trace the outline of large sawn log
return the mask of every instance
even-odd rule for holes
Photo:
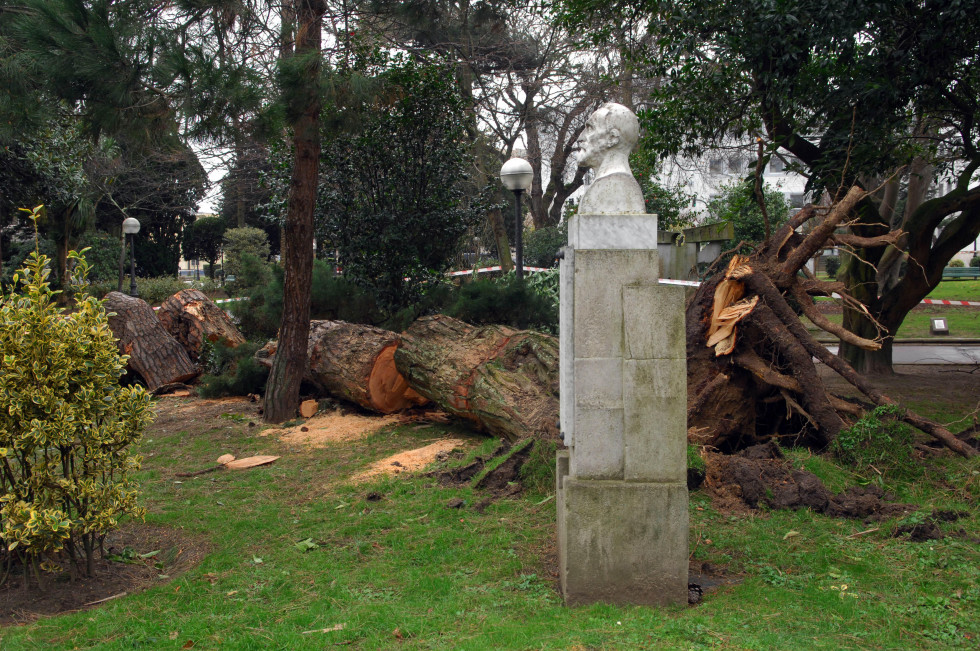
[[[394,356],[397,368],[415,390],[452,414],[470,421],[483,431],[509,439],[558,437],[559,393],[559,359],[557,338],[533,331],[522,331],[496,325],[477,327],[443,315],[419,318],[407,331]]]
[[[187,351],[193,362],[198,360],[205,341],[214,342],[223,342],[226,346],[234,348],[243,343],[245,339],[225,312],[213,302],[200,290],[189,288],[180,291],[163,302],[157,314],[164,327]]]
[[[150,306],[143,300],[118,292],[111,292],[105,296],[105,306],[108,313],[115,313],[109,317],[109,324],[121,353],[129,356],[128,366],[143,379],[149,391],[170,383],[184,382],[198,375],[198,370],[182,345],[168,333]]]
[[[401,335],[375,327],[338,321],[311,321],[308,345],[308,366],[304,374],[304,380],[312,384],[327,395],[353,402],[367,409],[381,413],[392,413],[429,402],[410,388],[408,383],[395,367],[394,354],[402,339]],[[256,361],[265,366],[271,368],[277,345],[276,341],[271,341],[256,353]]]

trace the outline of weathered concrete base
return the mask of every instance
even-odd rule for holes
[[[560,452],[558,459],[557,495],[559,560],[562,592],[568,605],[578,605],[596,602],[647,605],[687,604],[688,594],[688,492],[686,483],[661,483],[579,479],[568,476],[568,452]]]

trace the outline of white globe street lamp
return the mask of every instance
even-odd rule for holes
[[[504,163],[500,171],[500,178],[504,186],[515,194],[515,238],[516,260],[516,274],[518,279],[523,279],[523,256],[522,233],[521,204],[521,193],[529,189],[533,179],[533,170],[529,162],[521,158],[514,157]]]
[[[130,275],[131,279],[130,292],[130,296],[137,297],[139,296],[136,284],[135,275],[135,247],[134,240],[135,236],[140,230],[140,223],[136,218],[128,217],[123,221],[122,226],[123,233],[130,236],[130,247],[131,251],[130,255],[131,267]]]

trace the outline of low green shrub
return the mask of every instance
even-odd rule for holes
[[[463,285],[460,289],[456,302],[445,311],[449,315],[472,324],[501,324],[523,329],[533,328],[549,332],[556,332],[558,325],[558,306],[546,296],[536,291],[525,281],[519,281],[514,274],[498,279],[482,279]]]
[[[140,467],[140,458],[129,451],[152,419],[151,399],[142,387],[121,387],[118,382],[127,362],[118,352],[102,302],[91,296],[80,297],[72,313],[56,306],[57,293],[49,287],[49,258],[34,252],[15,277],[16,288],[0,296],[0,404],[0,450],[4,471],[0,473],[0,565],[8,570],[15,557],[25,564],[25,584],[30,568],[40,581],[40,569],[57,569],[59,562],[66,558],[74,573],[93,574],[95,555],[106,533],[115,528],[121,515],[141,516],[142,510],[137,503],[137,488],[130,475]],[[73,253],[69,255],[75,266],[73,280],[84,278],[90,272],[85,260]]]
[[[958,259],[954,259],[949,262],[948,266],[950,267],[959,268],[963,268],[966,266],[964,262],[962,260]]]
[[[231,264],[226,265],[228,275],[226,279],[225,288],[230,295],[237,296],[248,295],[253,288],[269,284],[273,277],[272,265],[262,258],[247,252],[241,252],[235,261],[234,272]]]
[[[311,292],[311,319],[343,320],[354,323],[377,325],[383,322],[384,317],[369,291],[345,278],[334,274],[332,266],[328,261],[315,260],[314,265]],[[248,299],[236,303],[231,308],[239,322],[239,328],[248,339],[266,339],[275,337],[280,324],[283,306],[283,269],[278,266],[272,266],[266,283],[248,289]]]
[[[886,474],[895,477],[915,477],[921,472],[921,468],[912,455],[914,429],[899,418],[903,411],[899,406],[890,405],[878,407],[858,420],[852,427],[843,429],[830,446],[830,451],[842,462],[861,474],[871,474],[882,480]]]
[[[525,265],[530,266],[549,268],[558,266],[558,250],[567,244],[567,228],[564,224],[560,226],[539,228],[526,234],[523,249]]]
[[[971,258],[970,265],[972,267],[980,267],[980,256],[975,255]]]
[[[828,276],[832,278],[835,278],[840,268],[841,263],[840,256],[828,255],[823,257],[825,265],[825,269]]]
[[[136,282],[139,297],[151,305],[158,305],[171,296],[182,290],[192,286],[177,276],[158,276],[160,277],[144,278],[137,277]],[[116,291],[118,286],[118,276],[116,278],[90,284],[87,291],[90,295],[101,298],[111,291]],[[128,294],[130,287],[130,277],[125,275],[121,291]]]
[[[208,342],[203,346],[200,361],[205,373],[197,390],[200,396],[206,398],[247,395],[252,393],[263,394],[269,373],[268,369],[258,363],[254,358],[255,353],[263,345],[257,342],[248,341],[234,348],[229,347],[222,342],[215,344]]]

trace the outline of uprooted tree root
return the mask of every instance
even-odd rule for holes
[[[817,309],[813,297],[839,295],[844,303],[863,310],[862,304],[849,295],[843,283],[818,280],[804,268],[807,261],[834,239],[843,236],[833,233],[867,193],[855,187],[839,202],[829,209],[806,237],[795,230],[818,215],[818,208],[808,205],[766,240],[751,256],[734,256],[726,269],[703,283],[687,306],[688,410],[688,435],[691,442],[730,452],[773,437],[797,434],[799,441],[824,447],[864,413],[862,407],[829,392],[818,374],[814,359],[821,361],[860,391],[875,405],[897,405],[851,366],[818,342],[800,321],[801,314],[823,330],[849,344],[869,350],[880,349],[881,341],[859,337],[825,318]],[[962,456],[974,456],[977,451],[952,434],[946,427],[906,409],[899,418],[937,439]],[[898,236],[893,232],[877,238],[862,238],[861,246],[886,245]]]

